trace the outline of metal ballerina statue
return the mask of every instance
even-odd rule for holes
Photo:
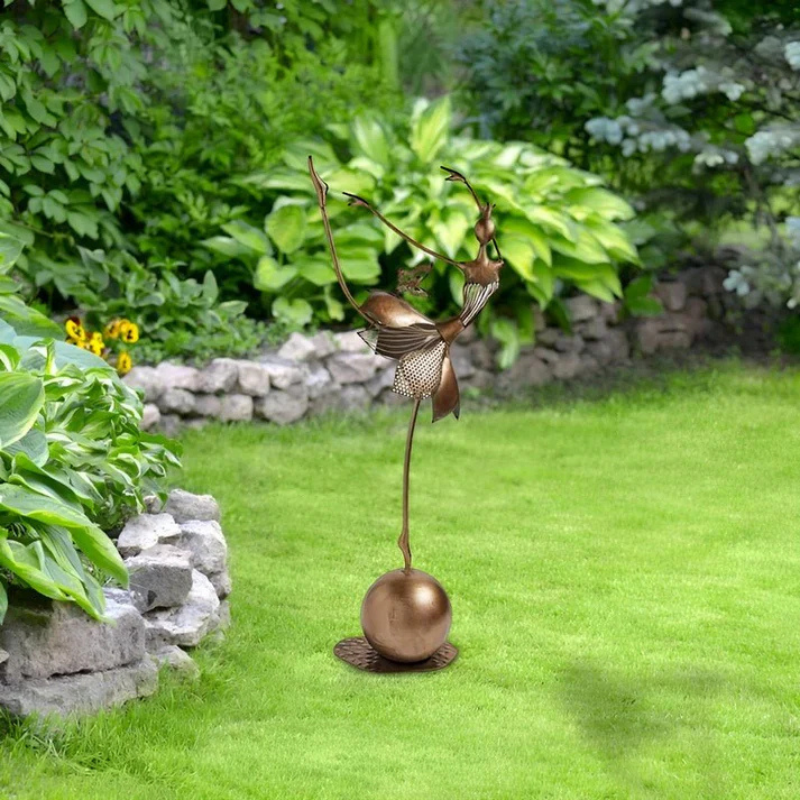
[[[343,276],[327,211],[328,186],[317,173],[309,156],[309,170],[316,193],[337,279],[347,300],[369,325],[360,335],[376,353],[397,360],[393,390],[414,400],[406,443],[403,478],[403,522],[398,544],[404,556],[404,574],[407,580],[412,573],[426,575],[413,570],[409,537],[409,472],[413,437],[420,405],[423,399],[432,398],[433,423],[451,414],[459,418],[460,396],[457,379],[450,357],[450,346],[475,319],[499,285],[499,273],[504,265],[495,236],[495,225],[492,219],[493,204],[482,202],[465,176],[456,170],[441,167],[447,174],[446,180],[463,184],[477,204],[479,218],[474,229],[479,244],[477,256],[472,261],[458,262],[425,246],[398,228],[364,198],[345,192],[351,205],[363,207],[413,247],[462,271],[465,277],[462,310],[457,316],[438,322],[429,319],[400,297],[384,291],[372,291],[364,304],[356,302]],[[405,654],[372,638],[365,623],[364,612],[370,596],[368,592],[362,612],[362,622],[370,644],[382,655],[394,661],[409,662],[423,659],[406,657],[412,648],[407,648]],[[406,275],[400,287],[417,293],[420,279],[419,271]],[[495,257],[490,257],[489,244],[494,245]],[[426,648],[416,650],[416,657]],[[382,580],[395,573],[388,573]]]

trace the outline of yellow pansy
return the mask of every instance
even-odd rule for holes
[[[120,334],[121,320],[116,318],[108,322],[104,329],[104,333],[107,338],[112,339],[117,339]]]
[[[116,367],[119,374],[124,375],[130,371],[133,365],[130,355],[126,351],[119,354]]]
[[[92,333],[88,343],[90,349],[95,355],[100,356],[104,350],[105,344],[102,335],[98,332]]]
[[[126,320],[122,320],[119,329],[120,338],[124,341],[131,344],[137,342],[139,338],[139,329],[137,324]]]
[[[65,329],[69,338],[79,341],[84,341],[86,338],[86,332],[80,321],[77,317],[69,317],[65,323]]]

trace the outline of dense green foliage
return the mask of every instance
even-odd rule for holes
[[[0,319],[0,624],[7,608],[7,584],[20,585],[51,598],[75,602],[94,617],[101,616],[105,606],[99,583],[105,574],[127,584],[127,573],[117,550],[104,531],[118,527],[126,515],[143,509],[145,495],[162,492],[168,466],[178,466],[176,447],[162,438],[139,431],[143,405],[137,394],[119,380],[114,370],[98,357],[75,346],[45,338],[60,333],[49,320],[24,305],[15,295],[0,295],[4,318],[19,324],[17,329]],[[0,281],[4,281],[20,252],[5,249],[0,264]],[[0,233],[0,246],[10,240]]]
[[[497,137],[515,136],[568,155],[577,163],[599,172],[643,213],[631,233],[642,248],[642,260],[651,267],[674,263],[687,243],[705,253],[721,242],[735,242],[739,249],[726,251],[733,269],[727,286],[752,300],[800,301],[800,264],[789,226],[800,210],[796,200],[800,147],[800,128],[797,123],[800,26],[795,3],[765,5],[705,0],[658,1],[518,0],[511,2],[486,2],[487,26],[466,38],[459,53],[470,71],[461,95],[471,107],[479,125]]]
[[[798,792],[796,711],[800,681],[797,576],[797,402],[800,374],[729,366],[693,375],[673,375],[606,399],[480,413],[465,403],[461,420],[419,427],[414,449],[411,519],[415,563],[442,581],[453,602],[452,642],[461,650],[458,661],[444,672],[410,676],[369,676],[338,662],[330,651],[338,639],[359,634],[359,603],[369,585],[380,573],[403,564],[395,542],[400,523],[400,482],[408,409],[347,424],[338,419],[286,428],[213,426],[186,436],[187,488],[218,497],[231,550],[234,622],[222,647],[203,645],[194,652],[203,677],[190,687],[164,681],[158,695],[80,722],[62,723],[49,735],[32,723],[9,723],[10,735],[0,737],[0,794],[20,800],[216,800],[269,799],[392,800],[796,800]]]
[[[451,102],[446,97],[434,103],[418,102],[409,122],[392,128],[375,115],[361,115],[328,143],[301,140],[285,148],[282,166],[248,180],[268,191],[284,190],[267,217],[264,231],[229,225],[228,236],[211,239],[206,245],[254,264],[254,284],[273,299],[273,312],[302,324],[315,315],[324,319],[342,319],[343,310],[330,261],[316,197],[307,175],[307,154],[313,152],[317,168],[334,191],[330,205],[334,234],[345,277],[355,285],[396,284],[398,270],[431,260],[360,208],[348,209],[334,197],[343,190],[363,196],[404,231],[428,247],[456,260],[470,260],[478,250],[473,231],[478,209],[463,187],[446,182],[440,163],[467,173],[481,197],[497,204],[496,215],[502,254],[511,269],[504,272],[501,293],[480,321],[508,346],[505,361],[512,360],[520,338],[533,335],[532,300],[543,308],[559,304],[558,297],[572,286],[609,302],[622,296],[619,265],[638,261],[635,249],[614,221],[634,215],[630,206],[602,187],[601,179],[570,167],[566,161],[520,142],[499,143],[452,136]],[[463,279],[459,271],[438,260],[424,286],[430,291],[427,299],[413,299],[423,311],[437,314],[460,303]]]
[[[212,291],[199,292],[197,280],[209,288],[214,281],[206,276],[212,258],[200,241],[217,233],[220,226],[241,218],[263,219],[270,201],[240,182],[241,177],[271,164],[277,150],[294,136],[322,129],[331,115],[346,116],[354,98],[377,109],[397,105],[381,48],[391,37],[371,32],[381,28],[382,11],[370,0],[359,0],[329,24],[335,3],[293,4],[279,11],[250,0],[169,3],[162,0],[71,0],[62,4],[6,0],[0,31],[0,229],[27,245],[17,267],[27,298],[43,300],[52,309],[105,318],[124,301],[126,313],[146,331],[142,351],[152,358],[171,356],[202,358],[209,353],[246,354],[264,333],[241,315],[247,301],[259,300],[248,276],[237,275],[216,262],[216,278],[228,305],[219,307]],[[165,323],[160,335],[149,335],[156,317]],[[129,292],[115,291],[116,286],[133,286]],[[180,328],[165,336],[166,324]],[[264,315],[256,302],[250,313]],[[99,275],[98,263],[110,274]]]

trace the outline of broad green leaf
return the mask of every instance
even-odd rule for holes
[[[433,228],[433,232],[448,257],[455,258],[471,227],[471,220],[458,208],[445,209],[442,212],[440,221]]]
[[[44,385],[40,378],[24,372],[0,373],[0,448],[5,448],[22,438],[34,425],[45,400]]]
[[[377,259],[377,255],[374,251],[362,248],[350,250],[346,253],[340,255],[342,270],[345,277],[352,282],[364,284],[373,284],[380,276],[380,266]]]
[[[236,220],[222,226],[223,230],[242,245],[250,249],[255,253],[259,255],[272,255],[272,248],[268,238],[263,231],[240,220]]]
[[[623,262],[640,263],[638,254],[635,247],[623,231],[614,224],[600,220],[587,219],[584,223],[591,233],[604,248],[610,256]]]
[[[599,187],[574,188],[566,193],[566,198],[569,202],[590,208],[606,220],[630,220],[636,215],[633,209],[626,201],[607,190]]]
[[[635,297],[630,299],[625,297],[625,306],[631,314],[639,316],[656,316],[661,314],[664,310],[663,305],[657,299],[649,297]]]
[[[283,253],[289,254],[295,251],[302,245],[305,238],[306,226],[306,214],[303,208],[297,205],[285,205],[272,211],[266,219],[265,227],[270,238]]]
[[[574,224],[571,219],[564,215],[542,206],[525,208],[525,215],[533,223],[559,234],[569,241],[575,241],[577,234]]]
[[[437,156],[447,141],[451,120],[451,107],[449,97],[447,96],[427,105],[418,104],[414,111],[409,142],[412,150],[422,163],[432,162]]]
[[[23,437],[14,443],[4,448],[6,452],[10,455],[22,454],[30,459],[32,463],[42,467],[47,461],[48,457],[48,449],[47,440],[45,434],[36,428],[31,428]]]
[[[100,16],[109,21],[114,20],[123,9],[117,6],[112,0],[85,0],[86,4]]]
[[[653,289],[654,277],[652,274],[643,274],[632,281],[625,287],[624,295],[626,302],[632,300],[647,297]]]
[[[114,544],[100,528],[94,525],[70,528],[70,533],[77,546],[90,561],[116,579],[122,586],[127,587],[129,580],[128,572],[120,555]]]
[[[535,258],[535,254],[530,240],[517,235],[504,236],[502,247],[502,253],[505,260],[525,281],[534,281],[533,265]]]
[[[545,262],[549,267],[552,263],[552,254],[548,238],[542,231],[540,227],[521,217],[513,216],[502,221],[502,234],[499,234],[501,250],[505,250],[503,243],[507,234],[517,234],[530,242],[537,258]]]
[[[17,262],[22,252],[23,244],[20,240],[5,233],[0,233],[0,275],[7,274],[14,266]]]
[[[0,625],[2,625],[6,615],[8,607],[8,600],[6,588],[4,582],[0,579]]]
[[[279,297],[272,303],[272,312],[277,319],[291,325],[299,327],[305,326],[311,321],[313,314],[313,310],[310,304],[306,300],[300,299],[289,300],[283,297]]]
[[[326,259],[309,257],[295,262],[298,272],[301,277],[317,286],[326,286],[337,282],[336,274],[330,262]]]
[[[213,251],[229,258],[238,258],[243,256],[252,257],[253,253],[251,248],[242,244],[232,237],[216,236],[200,241],[203,246]]]
[[[391,163],[390,147],[386,133],[379,121],[370,115],[362,115],[354,120],[352,124],[352,136],[359,151],[373,162],[381,166],[387,165]]]
[[[38,338],[62,336],[62,329],[41,313],[27,305],[17,296],[0,294],[0,313],[7,323],[13,325],[17,334],[31,336]]]
[[[259,259],[253,281],[255,288],[261,291],[274,292],[279,290],[297,275],[297,270],[295,266],[291,265],[286,265],[282,266],[273,258],[269,256],[264,256]]]
[[[57,600],[64,601],[69,598],[46,572],[43,548],[40,541],[33,542],[26,546],[19,542],[12,540],[8,540],[8,531],[0,527],[0,564],[19,578],[35,591],[45,596]]]
[[[20,355],[17,349],[11,345],[7,344],[0,344],[0,369],[7,371],[13,371],[19,363],[20,359]]]
[[[557,251],[568,257],[591,264],[608,263],[609,255],[595,237],[585,228],[581,228],[573,242],[557,236],[552,237],[550,241],[552,249]]]
[[[87,21],[88,15],[86,7],[83,0],[64,0],[63,5],[64,12],[71,25],[77,30],[83,27]]]

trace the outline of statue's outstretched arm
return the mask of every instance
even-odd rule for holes
[[[342,272],[327,212],[326,202],[328,186],[318,175],[313,164],[313,159],[309,155],[308,160],[309,171],[316,193],[329,246],[336,275],[341,288],[346,298],[351,305],[360,315],[364,316],[364,312],[353,297],[345,280]]]
[[[444,255],[432,250],[414,239],[394,225],[366,200],[354,194],[344,192],[344,194],[350,198],[351,205],[356,205],[364,207],[380,220],[385,225],[411,245],[433,257],[460,268],[461,266],[458,262]]]

